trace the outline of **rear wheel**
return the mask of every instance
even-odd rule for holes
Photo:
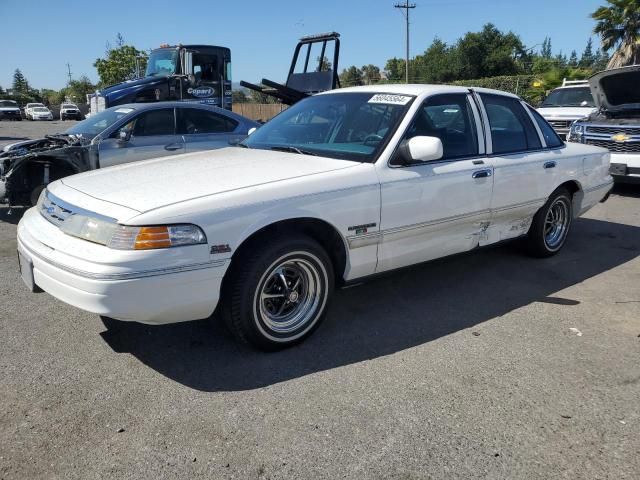
[[[545,204],[535,215],[527,237],[527,245],[530,254],[537,257],[546,257],[551,256],[560,251],[566,241],[572,222],[573,215],[572,206],[572,197],[569,191],[563,187],[558,189],[553,193]]]
[[[265,350],[277,350],[293,345],[310,335],[320,324],[326,313],[334,285],[333,268],[328,255],[318,243],[305,235],[293,234],[288,236],[276,237],[247,252],[238,259],[223,290],[222,311],[226,325],[236,338],[257,348]]]

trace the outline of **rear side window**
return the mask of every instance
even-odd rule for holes
[[[174,118],[174,112],[172,108],[166,109],[159,109],[147,111],[142,113],[136,118],[132,134],[134,136],[148,136],[169,135],[173,135],[175,131]]]
[[[443,159],[453,159],[478,155],[478,142],[475,121],[466,94],[445,94],[431,97],[426,100],[418,111],[404,138],[408,139],[417,136],[429,136],[441,138],[443,146]]]
[[[488,94],[480,94],[489,120],[494,154],[503,154],[534,150],[542,148],[541,142],[534,125],[518,99]]]
[[[556,148],[564,145],[564,143],[561,139],[549,124],[536,110],[531,107],[527,107],[533,116],[539,127],[545,140],[547,147],[552,148]]]
[[[178,133],[183,134],[200,134],[223,133],[233,132],[238,127],[238,122],[223,115],[208,111],[203,109],[187,108],[178,108]]]

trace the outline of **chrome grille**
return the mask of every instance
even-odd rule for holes
[[[548,120],[548,123],[555,129],[568,129],[573,121],[571,120]]]
[[[593,133],[611,135],[622,133],[629,135],[640,135],[640,127],[610,126],[587,126],[587,133]]]
[[[43,200],[40,206],[40,212],[43,217],[55,225],[59,226],[70,218],[75,213],[72,206],[60,200],[48,192],[46,192]]]
[[[612,152],[617,153],[640,153],[640,142],[617,142],[609,140],[588,138],[586,140],[586,144],[600,147],[605,148]]]

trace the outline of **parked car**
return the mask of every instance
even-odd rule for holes
[[[258,127],[258,123],[229,111],[206,105],[182,102],[164,102],[149,104],[131,104],[110,108],[74,125],[61,134],[49,135],[43,139],[33,140],[11,144],[0,155],[0,181],[6,181],[6,194],[10,205],[34,205],[40,193],[49,182],[72,174],[119,164],[183,153],[219,148],[244,139],[251,128]]]
[[[562,138],[566,140],[570,127],[573,122],[590,114],[596,110],[594,100],[587,80],[568,81],[565,79],[561,87],[554,89],[545,99],[541,105],[537,110],[551,125]]]
[[[20,108],[16,102],[12,100],[0,100],[0,120],[16,120],[21,121],[22,119]]]
[[[24,108],[24,112],[25,118],[29,120],[33,120],[31,113],[34,108],[43,107],[45,107],[45,105],[41,103],[27,103]]]
[[[65,120],[69,119],[82,120],[82,114],[78,106],[72,103],[63,103],[60,107],[60,120],[64,121]]]
[[[32,107],[29,112],[29,116],[30,120],[42,120],[53,121],[53,115],[51,111],[45,106],[39,107]]]
[[[616,182],[640,184],[640,88],[640,65],[637,65],[599,72],[588,80],[599,110],[572,124],[568,141],[607,148],[611,153],[611,174]]]
[[[284,348],[307,337],[320,323],[327,310],[334,285],[510,239],[524,237],[531,254],[541,257],[554,255],[563,247],[574,219],[605,198],[612,185],[608,151],[596,147],[564,143],[544,119],[517,96],[492,90],[422,85],[379,85],[332,90],[300,101],[255,131],[237,147],[147,161],[69,177],[50,184],[35,207],[26,212],[18,226],[18,247],[23,280],[33,290],[40,288],[76,307],[120,320],[159,324],[206,318],[220,305],[220,312],[235,336],[261,349]]]

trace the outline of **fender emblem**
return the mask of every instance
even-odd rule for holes
[[[369,228],[375,227],[378,224],[374,223],[371,223],[367,224],[353,226],[349,226],[347,231],[354,231],[356,235],[363,234],[367,233]]]
[[[227,253],[231,252],[231,249],[229,244],[223,244],[221,245],[212,245],[210,249],[210,254],[216,254]]]

